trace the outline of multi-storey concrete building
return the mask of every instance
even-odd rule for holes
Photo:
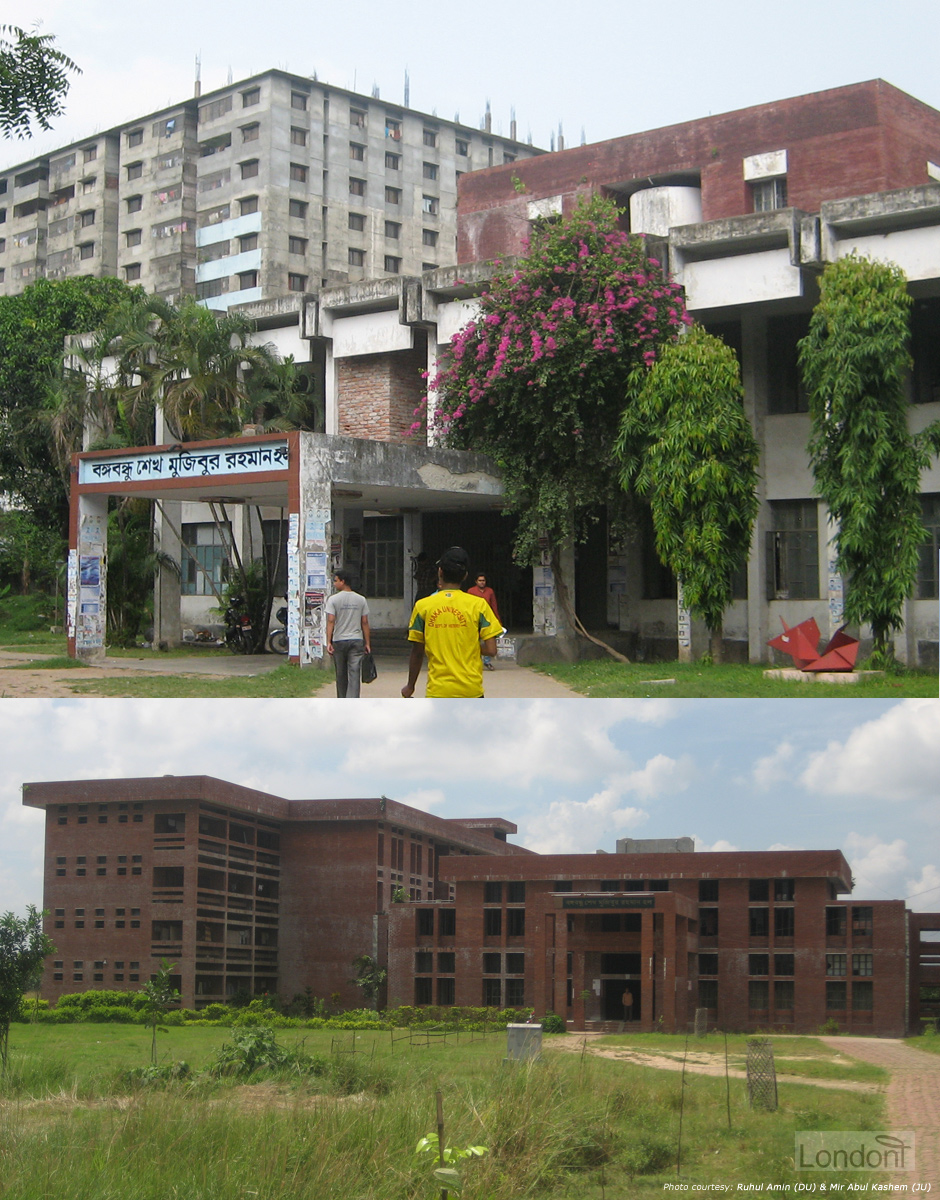
[[[41,276],[114,275],[171,300],[195,293],[215,309],[317,288],[327,284],[403,273],[412,274],[455,261],[457,180],[469,171],[512,162],[540,152],[515,140],[337,88],[275,69],[193,98],[0,172],[0,294],[15,293]]]
[[[563,1014],[576,1029],[611,1020],[646,1028],[684,1029],[697,1009],[706,1009],[709,1023],[730,1029],[776,1028],[808,1033],[830,1018],[849,1031],[897,1036],[920,1026],[922,989],[936,984],[936,958],[924,934],[940,927],[940,914],[908,914],[902,900],[854,901],[850,867],[839,850],[695,853],[691,840],[618,842],[616,854],[538,855],[506,842],[517,827],[502,818],[443,820],[385,798],[294,801],[205,776],[23,784],[23,803],[46,810],[44,907],[49,911],[47,930],[57,947],[42,985],[48,999],[90,988],[136,988],[167,958],[175,964],[184,1005],[197,1006],[239,994],[275,992],[286,998],[306,988],[352,1005],[360,999],[349,979],[353,958],[367,952],[388,969],[387,999],[391,1004],[524,1006]]]

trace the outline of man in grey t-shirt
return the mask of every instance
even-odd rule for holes
[[[335,591],[326,602],[327,624],[327,651],[333,658],[336,671],[337,698],[358,698],[360,694],[360,672],[363,653],[371,651],[367,601],[363,596],[353,591],[350,584],[350,572],[338,569],[334,574],[333,583]]]

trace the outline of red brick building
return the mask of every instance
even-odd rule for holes
[[[533,218],[571,210],[578,195],[604,191],[628,207],[631,198],[651,188],[687,188],[700,192],[699,215],[672,224],[737,217],[751,212],[790,207],[816,213],[823,202],[928,183],[928,162],[940,163],[940,113],[882,80],[875,80],[769,103],[549,154],[462,176],[458,191],[458,261],[465,262],[521,253]],[[659,232],[641,227],[638,232]]]
[[[652,852],[450,860],[441,871],[455,886],[455,900],[433,905],[395,906],[389,916],[389,1002],[525,1005],[566,1015],[577,1030],[598,1023],[624,1021],[640,1030],[684,1030],[698,1008],[707,1009],[709,1024],[728,1029],[815,1032],[828,1017],[852,1032],[901,1036],[910,1022],[906,941],[907,915],[903,901],[856,902],[843,898],[852,888],[850,868],[839,850],[754,852]]]
[[[505,840],[517,827],[503,819],[443,820],[385,798],[293,801],[205,776],[24,783],[23,803],[46,811],[44,906],[49,912],[46,928],[57,948],[43,981],[43,995],[53,1001],[63,994],[93,988],[136,988],[165,958],[178,964],[177,986],[187,1007],[245,994],[276,993],[289,997],[309,987],[321,998],[337,992],[345,1006],[361,1002],[361,995],[350,981],[353,960],[364,952],[385,959],[385,916],[395,889],[401,888],[410,901],[438,901],[452,896],[452,885],[440,876],[444,860],[454,855],[526,853]]]
[[[184,1006],[199,1006],[240,994],[277,993],[286,999],[306,988],[351,1006],[362,998],[350,980],[354,958],[369,953],[388,969],[389,1004],[517,1005],[563,1014],[575,1029],[621,1020],[641,1030],[683,1030],[699,1008],[719,1027],[813,1032],[830,1017],[845,1031],[895,1036],[919,1027],[921,988],[938,983],[937,955],[924,934],[940,928],[940,914],[908,914],[902,901],[854,902],[849,865],[839,850],[694,853],[690,843],[628,842],[614,854],[538,855],[506,842],[517,826],[500,818],[444,820],[387,799],[290,800],[205,776],[24,783],[23,804],[46,810],[44,904],[49,934],[57,947],[42,985],[47,999],[90,988],[137,988],[165,958],[175,963]]]

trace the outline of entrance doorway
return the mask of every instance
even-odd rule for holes
[[[603,979],[602,984],[602,1019],[606,1021],[638,1021],[641,1016],[641,984],[639,978],[622,978],[620,979]],[[628,992],[631,1002],[629,1006],[624,1004],[624,994]]]
[[[497,512],[429,512],[422,515],[422,549],[433,563],[448,546],[459,545],[466,549],[470,558],[470,577],[465,586],[471,586],[477,573],[483,573],[496,594],[501,623],[509,630],[531,632],[533,616],[532,601],[532,569],[519,567],[512,559],[512,540],[516,521]]]

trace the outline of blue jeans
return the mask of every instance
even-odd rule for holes
[[[360,698],[360,673],[365,644],[363,639],[333,641],[333,655],[336,673],[337,698]]]

